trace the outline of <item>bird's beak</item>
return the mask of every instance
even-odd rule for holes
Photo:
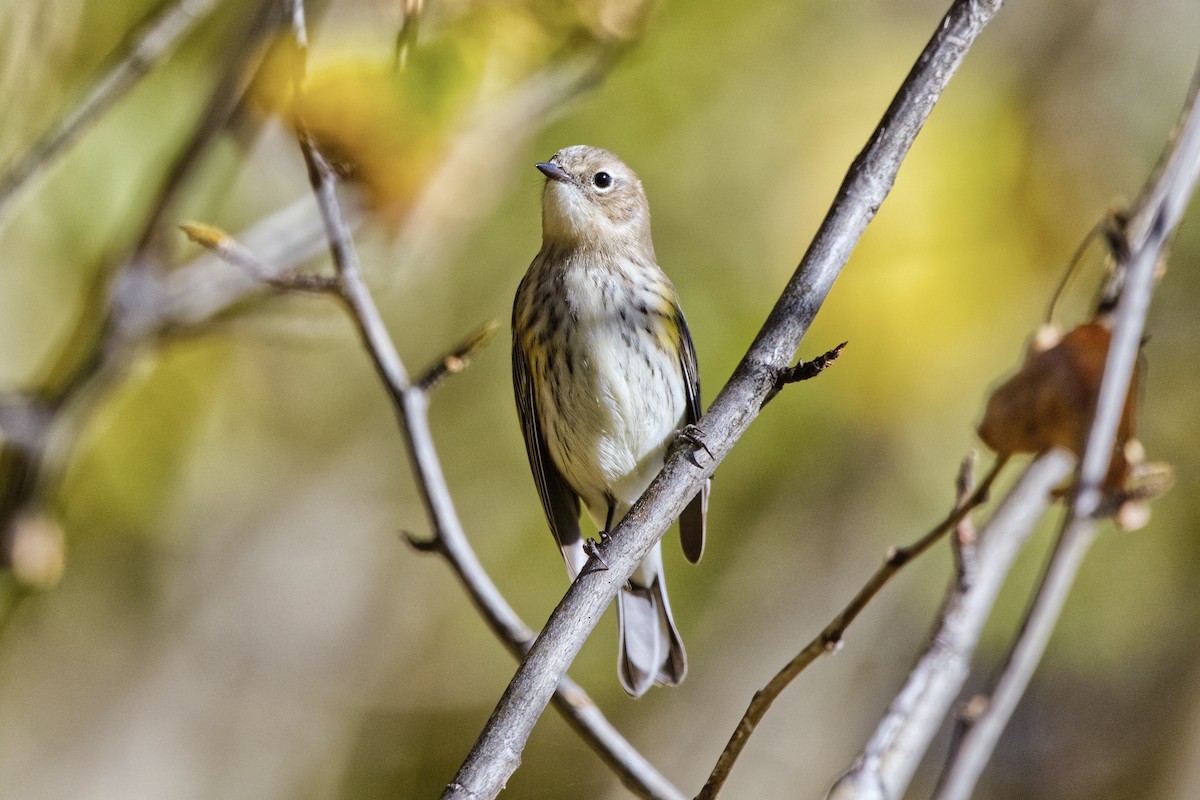
[[[558,181],[570,183],[574,182],[569,173],[564,170],[559,164],[551,161],[552,162],[540,162],[535,164],[535,167],[545,175],[548,179]]]

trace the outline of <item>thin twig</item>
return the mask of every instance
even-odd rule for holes
[[[255,271],[224,258],[215,251],[211,250],[162,276],[158,301],[159,315],[142,327],[125,326],[126,335],[136,339],[154,335],[159,326],[186,328],[206,324],[262,288],[262,279]],[[269,284],[274,279],[284,280],[296,273],[299,265],[328,249],[317,209],[308,195],[259,220],[237,235],[226,234],[244,250],[253,254],[260,267],[269,271],[264,276]],[[361,220],[361,215],[352,215],[347,211],[347,224],[354,228]],[[221,268],[230,262],[238,269],[230,270]]]
[[[473,551],[451,507],[441,507],[431,513],[433,537],[423,539],[411,532],[403,532],[404,539],[418,552],[439,554],[444,557],[491,628],[517,659],[524,657],[536,634],[516,615],[491,579]],[[682,800],[683,794],[658,773],[612,726],[582,688],[565,676],[555,697],[556,707],[584,739],[589,741],[630,790],[640,797],[661,800]],[[223,259],[276,288],[291,289],[319,276],[274,277],[279,272],[218,228],[192,222],[182,227],[189,237]],[[490,323],[468,337],[464,342],[436,361],[414,386],[388,386],[392,398],[417,393],[422,395],[442,380],[465,367],[467,358],[486,343],[495,332],[497,323]],[[369,338],[363,333],[364,345],[378,363],[398,359],[390,339]],[[423,442],[429,440],[427,416],[421,415],[410,420]],[[333,296],[343,299],[340,282],[325,286]],[[424,470],[441,472],[437,461],[426,464]],[[408,421],[401,415],[401,423],[407,432]],[[360,333],[368,329],[360,324]]]
[[[271,26],[274,7],[272,0],[253,0],[238,32],[223,50],[224,59],[220,75],[209,91],[206,104],[188,138],[173,158],[143,227],[143,231],[126,268],[126,273],[146,266],[147,257],[152,256],[168,227],[165,223],[180,192],[216,135],[231,125],[248,86],[247,75],[253,74],[257,67],[251,65],[262,60],[264,51],[258,46]]]
[[[810,361],[801,361],[793,366],[781,371],[777,378],[777,382],[780,387],[793,383],[808,380],[817,376],[836,360],[848,343],[843,342]]]
[[[974,573],[978,535],[971,516],[965,515],[956,526],[950,542],[955,566],[956,581],[961,589],[969,588]],[[965,503],[975,490],[974,472],[978,459],[978,452],[972,449],[962,463],[956,482],[956,495],[960,504]]]
[[[98,320],[89,315],[82,316],[70,343],[41,380],[40,399],[47,401],[50,415],[45,424],[46,430],[64,434],[68,423],[81,425],[89,402],[94,404],[128,360],[129,351],[149,338],[149,332],[161,329],[156,245],[164,218],[214,136],[226,127],[242,92],[237,87],[244,80],[246,62],[267,20],[267,0],[258,0],[248,13],[249,23],[230,48],[221,76],[209,91],[205,110],[198,119],[186,143],[174,156],[165,178],[159,187],[133,252],[110,280],[105,272],[98,275],[91,289],[93,303],[103,308]],[[44,154],[36,149],[28,157],[38,162],[29,168],[19,168],[13,193],[32,172],[25,173],[21,169],[36,169],[116,98],[105,93],[110,91],[123,91],[117,84],[141,76],[128,73],[153,67],[172,45],[191,28],[191,24],[209,10],[204,4],[183,3],[169,7],[120,65],[69,118],[66,128],[49,139]],[[49,443],[49,437],[22,455],[23,463],[8,462],[16,472],[3,475],[15,487],[0,499],[0,534],[21,510],[36,507],[41,502],[36,491],[55,479],[70,455],[76,436],[56,436],[58,448],[54,453],[44,452]],[[0,215],[7,197],[0,188]]]
[[[362,276],[349,229],[341,213],[335,190],[337,179],[331,167],[301,126],[297,135],[309,167],[310,177],[325,226],[343,299],[396,410],[410,458],[439,550],[447,558],[484,617],[517,655],[524,655],[534,635],[518,618],[484,570],[468,542],[451,497],[428,424],[428,394],[419,384],[412,384]],[[554,689],[554,703],[574,729],[592,746],[629,789],[650,800],[682,800],[683,795],[616,731],[582,689],[563,675]],[[302,0],[287,0],[297,42],[302,54],[307,41]],[[302,77],[304,66],[299,64],[296,73]],[[478,341],[466,349],[478,347]]]
[[[1002,457],[997,459],[987,476],[969,496],[957,498],[953,512],[908,547],[892,548],[881,565],[840,613],[754,696],[719,757],[705,785],[697,795],[695,800],[711,800],[717,796],[752,733],[776,699],[799,674],[820,657],[839,648],[846,630],[875,596],[903,566],[920,555],[986,501],[991,487],[1007,460]]]
[[[406,66],[408,54],[416,42],[419,34],[420,22],[424,4],[422,0],[403,0],[402,17],[397,36],[394,57],[394,64],[397,69],[401,69]]]
[[[982,29],[1002,5],[1001,0],[956,0],[905,80],[862,153],[856,158],[812,244],[747,353],[698,426],[713,457],[697,468],[686,448],[674,448],[660,473],[600,549],[609,570],[585,570],[569,588],[506,690],[477,741],[441,797],[445,800],[490,800],[496,796],[520,763],[520,754],[559,681],[608,606],[635,569],[755,418],[780,369],[789,366],[802,338],[865,229],[889,193],[899,168],[933,107]]]
[[[456,347],[441,358],[418,379],[417,385],[422,391],[429,392],[449,376],[459,373],[468,366],[470,357],[490,341],[499,328],[499,323],[493,320],[482,326]]]
[[[937,795],[939,800],[962,800],[969,796],[1041,658],[1079,568],[1095,536],[1097,515],[1103,505],[1102,481],[1107,473],[1120,418],[1124,409],[1154,287],[1156,268],[1195,190],[1200,173],[1200,105],[1197,101],[1200,79],[1198,70],[1176,131],[1128,219],[1123,245],[1117,249],[1116,273],[1123,275],[1124,283],[1114,315],[1113,330],[1094,418],[1080,464],[1077,487],[1055,550],[992,693],[985,701],[974,705],[980,711],[968,722],[956,752],[952,755]]]
[[[433,268],[445,260],[449,249],[462,240],[462,228],[493,202],[504,181],[489,181],[484,187],[474,178],[482,168],[495,168],[496,162],[519,150],[533,132],[554,118],[570,99],[594,85],[613,66],[618,50],[609,49],[545,66],[497,96],[483,93],[476,105],[466,112],[435,172],[425,181],[397,236],[395,274],[408,274]],[[260,283],[243,270],[220,270],[221,259],[206,254],[159,278],[158,316],[122,325],[128,338],[147,338],[162,326],[188,327],[206,323],[260,288]],[[302,198],[235,235],[237,239],[282,278],[328,247],[311,198]],[[357,228],[364,216],[361,209],[351,206],[342,209],[350,229]]]
[[[215,8],[218,0],[180,0],[164,7],[122,58],[97,80],[84,99],[59,120],[27,151],[15,160],[0,178],[0,220],[23,187],[77,139],[87,127],[98,119],[178,44],[189,31]]]
[[[245,271],[250,277],[266,286],[281,292],[298,292],[341,295],[341,283],[335,278],[323,275],[293,271],[279,272],[250,250],[220,228],[203,223],[189,222],[179,226],[191,241],[201,245],[224,261]]]
[[[847,346],[848,342],[842,343],[809,361],[799,361],[794,365],[780,370],[776,376],[774,386],[762,402],[763,407],[770,402],[782,389],[791,384],[811,379],[817,376],[838,359],[843,349]]]
[[[909,781],[969,672],[969,661],[992,606],[1018,552],[1053,500],[1053,488],[1068,476],[1073,460],[1068,453],[1056,450],[1039,457],[1027,468],[981,530],[973,553],[971,579],[966,582],[956,579],[949,587],[928,645],[851,768],[835,784],[829,795],[830,800],[860,800],[902,797]]]

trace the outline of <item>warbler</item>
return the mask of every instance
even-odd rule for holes
[[[546,176],[542,196],[542,245],[517,289],[512,317],[514,390],[528,456],[544,511],[573,581],[588,560],[588,549],[580,531],[580,499],[603,537],[623,518],[662,467],[667,448],[681,427],[697,420],[702,410],[696,355],[675,288],[657,264],[651,237],[649,207],[643,186],[633,171],[611,152],[590,146],[571,146],[535,166]],[[687,658],[668,600],[660,543],[655,545],[617,597],[619,637],[618,676],[627,693],[640,698],[653,684],[676,685],[686,677]],[[694,564],[704,549],[708,487],[707,482],[679,518],[683,553]]]

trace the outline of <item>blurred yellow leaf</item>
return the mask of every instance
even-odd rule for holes
[[[550,58],[553,40],[535,19],[520,8],[482,8],[446,27],[411,50],[399,69],[392,54],[349,43],[311,57],[298,95],[294,85],[298,62],[294,45],[285,37],[275,42],[256,81],[253,96],[259,109],[280,115],[294,127],[303,126],[340,173],[365,187],[370,205],[388,217],[402,218],[447,151],[450,138],[485,88],[489,95],[526,75]]]

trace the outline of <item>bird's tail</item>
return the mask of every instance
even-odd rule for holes
[[[617,602],[619,633],[618,673],[623,689],[633,697],[641,697],[653,684],[676,685],[683,680],[687,671],[686,653],[673,619],[666,591],[665,577],[661,568],[661,559],[653,558],[658,553],[652,553],[618,595]]]

